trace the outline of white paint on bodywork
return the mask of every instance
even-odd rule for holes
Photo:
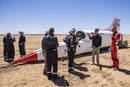
[[[79,43],[76,48],[76,55],[88,52],[91,52],[92,50],[92,41],[90,40],[83,40],[79,41]]]
[[[92,41],[87,39],[82,39],[84,40],[80,40],[79,43],[80,47],[78,46],[77,45],[76,51],[76,55],[84,53],[91,52],[92,50]],[[101,34],[102,38],[102,44],[101,48],[104,47],[109,47],[111,43],[111,33],[108,31],[101,31],[99,32],[103,34]],[[60,42],[59,45],[58,49],[57,47],[58,52],[58,56],[59,58],[64,57],[68,56],[67,55],[67,50],[66,46],[64,42]],[[42,49],[41,48],[33,52],[37,52],[38,56],[38,60],[44,60],[44,58],[42,53]],[[85,31],[84,30],[85,34],[92,32],[91,30],[89,31]]]
[[[37,50],[38,60],[44,60],[44,56],[43,55],[42,50],[39,50],[38,52]]]
[[[58,56],[59,58],[64,57],[68,56],[67,55],[67,48],[64,42],[60,42],[59,45],[58,49],[57,47],[58,52]]]

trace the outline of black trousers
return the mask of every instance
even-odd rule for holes
[[[26,55],[25,49],[25,45],[19,45],[19,51],[21,56]]]
[[[58,69],[58,56],[57,52],[47,52],[46,62],[47,64],[47,72],[51,73],[52,67],[53,69],[53,73],[57,73]]]
[[[14,46],[10,47],[4,46],[4,59],[6,62],[10,62],[14,61],[15,51]]]
[[[74,49],[68,49],[68,54],[69,58],[68,61],[68,65],[69,69],[72,69],[74,64],[72,63],[74,63],[74,59],[76,50]]]

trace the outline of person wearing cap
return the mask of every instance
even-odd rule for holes
[[[113,66],[115,69],[119,69],[119,59],[117,53],[118,55],[118,50],[119,46],[118,46],[120,38],[120,35],[117,31],[117,27],[115,26],[112,27],[112,32],[113,34],[111,36],[111,55],[113,62]]]
[[[76,30],[74,29],[73,29],[69,32],[70,34],[66,40],[66,44],[68,56],[69,57],[68,62],[68,71],[71,73],[73,71],[74,59],[76,51],[76,46],[78,42],[78,40],[75,34]]]
[[[57,47],[59,46],[57,38],[54,33],[54,28],[50,28],[49,33],[47,36],[45,36],[42,42],[43,42],[42,45],[42,49],[45,50],[46,54],[46,58],[47,68],[47,75],[49,80],[53,79],[51,78],[57,79],[58,77],[57,73],[58,69],[58,58]],[[53,72],[51,72],[52,70],[53,67]]]
[[[88,35],[90,40],[91,38],[92,42],[92,65],[96,64],[95,63],[95,54],[96,56],[97,65],[101,64],[99,63],[99,59],[100,47],[102,43],[102,38],[99,34],[98,31],[99,33],[99,29],[96,28],[95,30],[95,34],[91,37],[89,33]]]
[[[13,38],[11,35],[11,33],[7,33],[7,34],[3,39],[4,49],[4,53],[3,51],[4,55],[4,60],[7,62],[12,63],[10,62],[14,61],[15,52],[14,43],[16,41],[14,36]]]
[[[45,52],[44,48],[42,48],[42,52],[44,57],[44,61],[45,65],[43,70],[43,74],[46,75],[47,75],[47,69],[46,56],[46,50]],[[46,35],[47,36],[49,34],[49,30],[48,32],[47,30],[42,40],[42,45],[44,42],[43,41]]]
[[[20,34],[19,39],[19,49],[20,57],[22,57],[26,55],[25,46],[26,41],[26,37],[24,36],[24,32],[19,32],[19,36]]]

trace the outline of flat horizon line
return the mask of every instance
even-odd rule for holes
[[[45,34],[23,34],[27,36],[33,35],[31,36],[43,36]],[[66,34],[54,34],[57,35],[68,35]],[[19,34],[13,34],[11,35],[19,36]],[[5,34],[0,34],[0,36],[3,36],[7,34]],[[122,34],[125,35],[130,35],[130,34]]]
[[[23,34],[27,36],[33,35],[31,36],[43,36],[45,34]],[[19,36],[19,34],[13,34],[11,35]],[[54,34],[57,35],[67,35],[65,34]],[[3,36],[7,34],[5,34],[0,34],[0,36]]]

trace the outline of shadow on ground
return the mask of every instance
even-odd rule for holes
[[[82,73],[75,71],[69,73],[79,77],[81,79],[85,79],[86,77],[90,77],[90,75],[86,75]]]
[[[88,72],[87,71],[89,70],[86,68],[81,66],[87,63],[82,63],[78,64],[74,63],[74,68],[80,71]]]
[[[102,70],[102,68],[113,68],[113,66],[103,65],[102,64],[98,65],[96,63],[96,66],[99,66],[99,69]]]
[[[128,75],[130,75],[130,70],[119,68],[118,71],[122,72]],[[95,65],[100,67],[99,68],[101,71],[102,69],[103,68],[115,68],[112,66],[103,65],[99,64],[101,65]]]
[[[121,69],[120,67],[119,71],[124,73],[128,75],[130,75],[130,70],[125,69]]]
[[[57,79],[56,80],[52,79],[51,80],[55,85],[65,87],[69,87],[69,84],[67,80],[65,80],[64,76],[62,76]]]

